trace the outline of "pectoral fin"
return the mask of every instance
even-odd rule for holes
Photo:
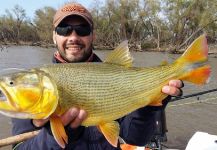
[[[101,125],[98,126],[101,131],[109,143],[115,147],[117,147],[119,134],[120,130],[118,122],[114,121],[110,123],[99,124]]]
[[[68,138],[65,131],[64,127],[61,121],[60,117],[56,116],[52,115],[54,116],[51,116],[50,121],[51,130],[56,141],[62,148],[65,148],[65,146],[68,142]]]

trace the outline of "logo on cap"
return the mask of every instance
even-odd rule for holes
[[[86,9],[81,6],[77,5],[69,5],[71,6],[67,6],[60,10],[63,12],[73,12],[74,11],[82,13],[87,13]]]

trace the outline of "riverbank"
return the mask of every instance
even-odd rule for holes
[[[4,43],[0,42],[0,51],[9,47],[16,46],[27,46],[38,47],[42,48],[51,49],[56,48],[56,45],[51,43],[39,42],[20,42],[19,44],[15,43]],[[175,51],[171,49],[173,49],[172,46],[168,47],[163,46],[165,47],[159,49],[157,48],[149,48],[141,49],[141,47],[139,46],[135,46],[129,45],[130,51],[141,52],[165,52],[173,54],[181,54],[187,49],[183,48],[182,49]],[[209,54],[217,54],[217,44],[209,44]],[[95,46],[94,49],[97,50],[112,50],[116,47],[105,47]]]

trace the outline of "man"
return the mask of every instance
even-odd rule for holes
[[[56,12],[53,22],[54,26],[53,36],[53,40],[57,47],[58,52],[55,52],[53,60],[54,63],[64,63],[87,62],[100,62],[101,60],[93,53],[92,48],[93,50],[92,44],[95,38],[94,31],[94,27],[92,17],[88,10],[79,4],[72,3],[65,5]],[[84,110],[73,107],[60,116],[65,127],[69,140],[68,144],[66,145],[66,149],[81,150],[113,150],[120,149],[119,144],[117,148],[110,145],[105,138],[96,127],[87,127],[79,126],[88,115]],[[154,121],[153,116],[155,112],[149,107],[144,107],[118,120],[120,124],[120,135],[128,144],[142,145],[146,144],[150,139],[154,132]],[[13,148],[23,150],[51,150],[61,149],[59,145],[56,142],[50,131],[48,120],[26,120],[12,119],[13,127],[13,134],[18,134],[34,130],[41,129],[40,133],[36,136],[22,143],[19,143]],[[182,82],[178,80],[174,80],[169,82],[168,86],[163,87],[162,91],[170,95],[179,95],[181,92]]]

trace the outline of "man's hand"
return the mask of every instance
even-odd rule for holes
[[[81,125],[81,123],[85,120],[87,116],[87,112],[81,109],[75,108],[77,107],[73,107],[71,108],[62,115],[61,118],[62,121],[65,126],[68,125],[70,125],[71,128],[76,128]]]
[[[174,96],[180,96],[182,95],[182,91],[181,88],[185,86],[184,85],[182,81],[180,80],[173,80],[169,81],[168,85],[167,85],[162,88],[162,92],[169,95]]]
[[[70,125],[71,128],[76,128],[81,125],[82,122],[86,119],[87,115],[86,111],[85,111],[81,109],[75,108],[77,107],[73,107],[71,108],[64,113],[61,117],[62,123],[65,125],[63,126]],[[47,119],[41,119],[33,120],[32,123],[37,127],[41,127],[46,124],[49,120],[49,118]]]

